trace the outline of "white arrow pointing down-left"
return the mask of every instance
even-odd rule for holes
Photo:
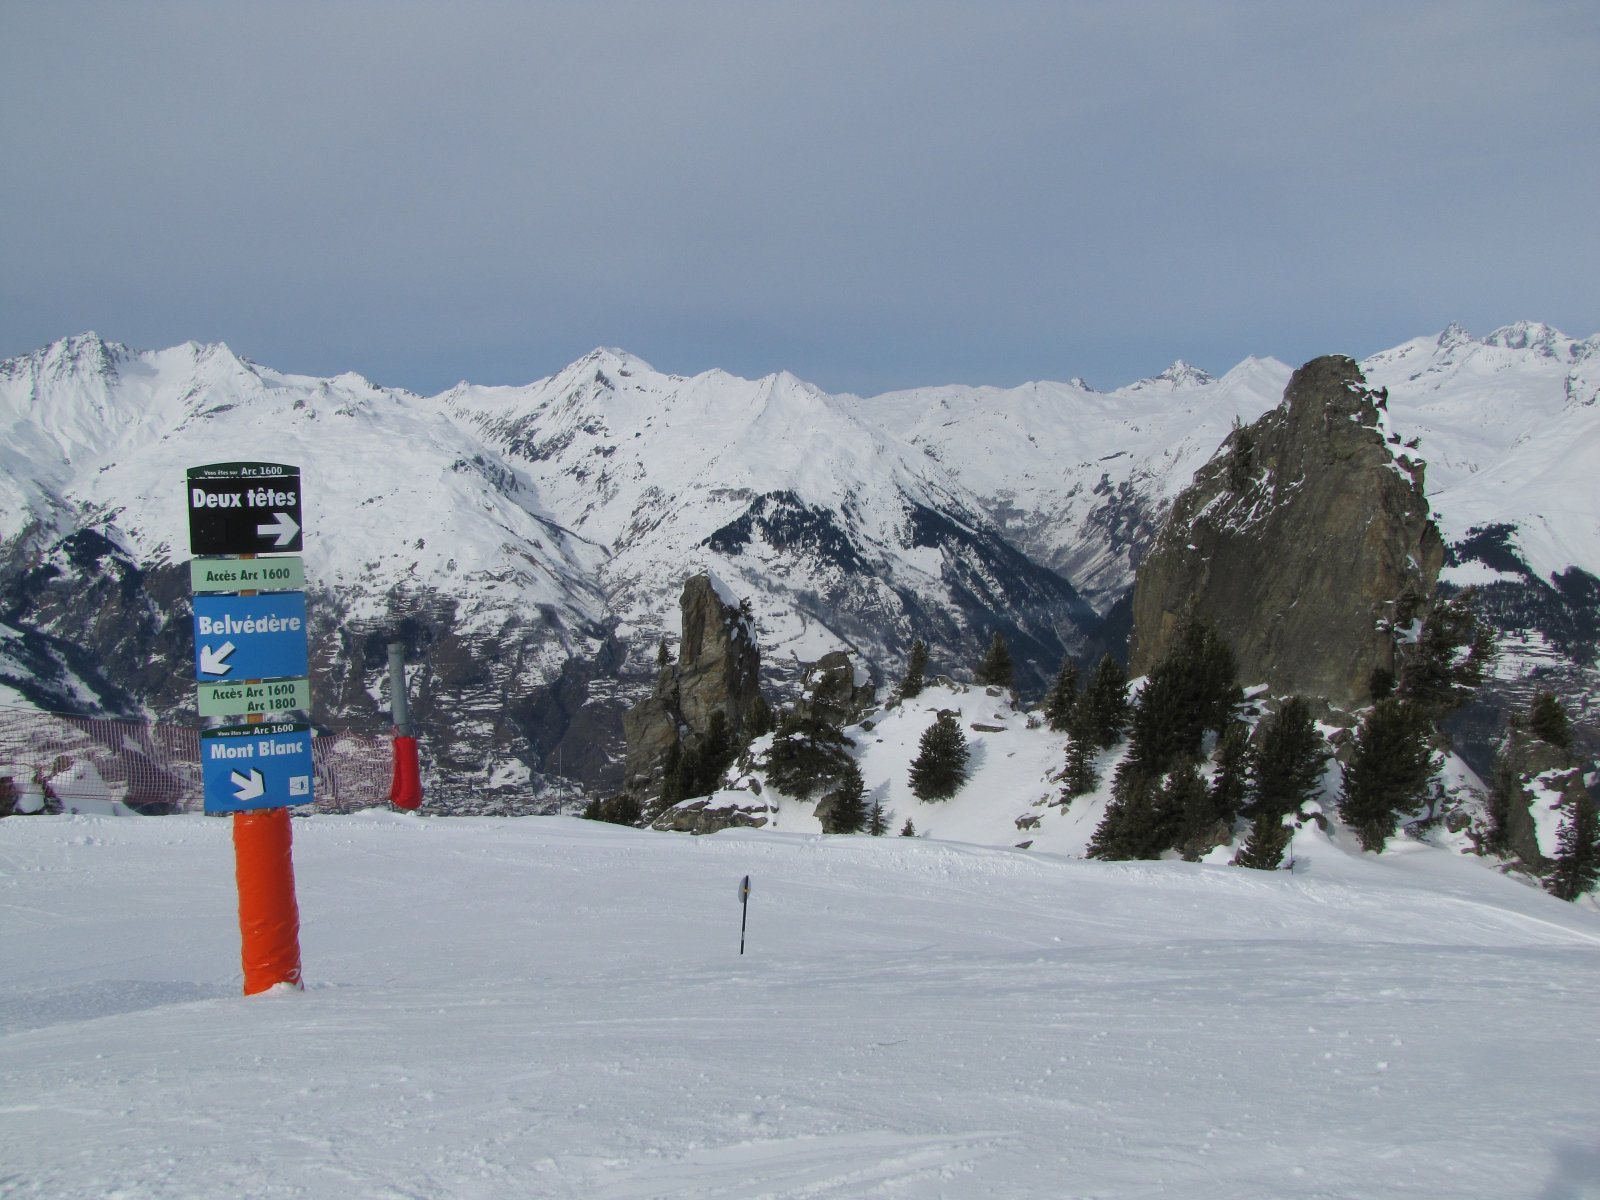
[[[265,793],[265,778],[258,769],[252,769],[247,776],[236,770],[230,772],[230,780],[236,789],[235,798],[239,801],[247,801],[259,798]]]
[[[237,649],[230,640],[219,647],[202,645],[200,651],[200,669],[202,674],[217,675],[224,675],[232,670],[232,666],[225,661]]]

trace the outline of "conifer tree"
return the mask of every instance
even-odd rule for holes
[[[582,814],[585,819],[630,826],[638,824],[642,817],[642,812],[638,800],[625,792],[616,796],[592,799],[585,807]]]
[[[1528,728],[1534,736],[1551,745],[1564,750],[1571,750],[1571,729],[1566,710],[1557,696],[1551,691],[1541,691],[1535,696],[1530,709]]]
[[[1048,727],[1055,732],[1067,732],[1079,697],[1079,671],[1076,663],[1070,656],[1064,659],[1045,702],[1044,711]]]
[[[908,817],[900,832],[900,836],[905,837],[916,837],[916,831],[912,820]]]
[[[1148,774],[1161,775],[1182,758],[1199,758],[1206,730],[1223,731],[1233,719],[1233,712],[1241,697],[1233,655],[1211,627],[1194,620],[1187,622],[1171,649],[1153,669],[1133,708],[1130,724],[1130,759]]]
[[[1241,721],[1231,721],[1219,740],[1216,753],[1216,767],[1211,786],[1211,804],[1215,818],[1230,825],[1239,817],[1247,796],[1249,736],[1247,728]]]
[[[686,790],[689,796],[709,795],[719,787],[737,752],[730,730],[726,712],[719,709],[712,712],[706,734],[699,747],[697,772]]]
[[[1099,750],[1095,721],[1086,696],[1073,705],[1069,720],[1066,762],[1062,777],[1064,794],[1069,798],[1088,793],[1098,785],[1095,768]]]
[[[1210,790],[1199,773],[1198,764],[1187,760],[1171,772],[1164,786],[1160,808],[1174,826],[1170,844],[1192,860],[1210,846],[1201,845],[1218,823]]]
[[[838,726],[817,715],[791,713],[784,714],[770,746],[761,760],[769,782],[784,793],[805,800],[838,784],[853,763],[847,749],[853,744]]]
[[[870,836],[879,837],[886,835],[888,827],[887,817],[880,801],[875,800],[870,809],[867,822],[867,831]]]
[[[928,662],[928,653],[926,645],[920,638],[912,643],[905,674],[900,687],[901,699],[910,699],[919,695],[926,685],[925,674]]]
[[[970,753],[965,736],[952,714],[942,710],[921,736],[918,755],[910,766],[910,784],[913,794],[925,801],[947,799],[955,794],[966,781],[966,765]]]
[[[679,741],[675,740],[668,748],[664,761],[661,788],[654,801],[647,806],[644,815],[651,823],[665,811],[685,798],[683,760],[683,747]]]
[[[1176,822],[1170,813],[1163,811],[1164,797],[1159,778],[1141,770],[1125,761],[1114,784],[1113,797],[1093,835],[1087,850],[1088,857],[1106,860],[1155,859],[1170,846],[1176,832]]]
[[[1282,864],[1283,853],[1292,839],[1294,829],[1293,825],[1285,823],[1284,815],[1269,812],[1257,817],[1247,840],[1233,860],[1234,865],[1261,870],[1277,870]]]
[[[776,726],[776,718],[770,705],[763,696],[758,693],[752,704],[745,723],[745,735],[748,740],[753,740],[773,731]]]
[[[1128,722],[1127,678],[1123,665],[1107,653],[1097,665],[1084,691],[1084,699],[1087,704],[1097,746],[1103,749],[1113,747],[1121,738]]]
[[[656,662],[658,668],[665,668],[671,661],[667,640],[663,638],[659,641]]]
[[[845,770],[844,776],[834,794],[833,801],[823,825],[823,833],[858,833],[868,821],[864,782],[859,766],[853,760]]]
[[[1013,684],[1014,668],[1007,643],[1001,632],[997,630],[994,634],[987,650],[975,674],[975,680],[979,685],[1008,688]]]
[[[1552,869],[1545,882],[1546,890],[1558,899],[1573,901],[1594,888],[1600,880],[1600,817],[1592,800],[1586,793],[1579,793],[1571,804],[1558,833],[1558,846]]]
[[[1379,853],[1398,826],[1400,816],[1422,805],[1434,763],[1429,738],[1431,727],[1425,712],[1415,703],[1392,697],[1378,702],[1364,717],[1356,733],[1353,759],[1345,769],[1338,809],[1340,817],[1354,830],[1363,848]]]
[[[1298,812],[1303,804],[1317,795],[1327,757],[1326,743],[1317,727],[1307,701],[1294,695],[1263,723],[1255,749],[1249,759],[1250,815],[1257,819],[1274,814],[1279,817]]]
[[[1437,601],[1424,620],[1415,643],[1402,648],[1397,695],[1421,708],[1430,721],[1435,721],[1462,706],[1481,683],[1497,652],[1492,628],[1478,617],[1475,589],[1469,588],[1454,597]]]

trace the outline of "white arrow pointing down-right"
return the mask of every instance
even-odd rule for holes
[[[236,788],[235,797],[237,801],[247,801],[259,798],[264,794],[265,786],[264,776],[258,769],[252,769],[247,776],[236,770],[230,772],[230,780]]]

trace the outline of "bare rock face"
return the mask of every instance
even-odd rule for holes
[[[802,678],[803,696],[796,706],[797,711],[826,721],[840,728],[855,724],[873,708],[876,700],[876,689],[864,671],[859,671],[848,653],[842,649],[827,653],[806,667]]]
[[[1497,827],[1499,846],[1525,870],[1541,875],[1552,865],[1539,846],[1535,809],[1542,805],[1548,809],[1569,812],[1586,792],[1580,761],[1568,750],[1552,745],[1513,725],[1500,749],[1491,783],[1491,820]]]
[[[1144,674],[1165,655],[1187,617],[1211,623],[1236,655],[1242,682],[1266,682],[1273,693],[1319,697],[1347,711],[1369,703],[1373,671],[1395,669],[1395,625],[1412,619],[1431,596],[1445,554],[1442,539],[1429,517],[1423,490],[1423,466],[1385,430],[1386,393],[1368,388],[1356,362],[1340,355],[1314,359],[1293,374],[1280,406],[1235,432],[1178,499],[1135,579],[1130,669]]]
[[[717,796],[687,800],[667,810],[651,826],[657,830],[698,834],[714,833],[727,828],[759,828],[768,824],[771,807],[757,798],[737,800],[728,793],[721,793]]]
[[[678,661],[662,667],[651,696],[623,714],[623,727],[626,740],[625,789],[637,795],[648,795],[659,789],[664,765],[673,747],[697,746],[710,730],[713,714],[723,712],[730,736],[738,738],[759,695],[759,654],[752,625],[725,586],[702,574],[686,581],[680,600],[682,632]]]

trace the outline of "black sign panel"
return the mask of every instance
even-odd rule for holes
[[[301,551],[302,547],[300,468],[274,463],[222,463],[192,468],[186,473],[191,553],[196,556],[230,555]]]

